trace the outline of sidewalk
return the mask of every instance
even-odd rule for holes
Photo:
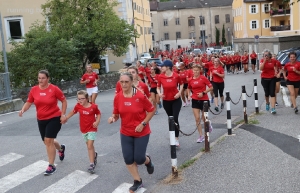
[[[210,153],[205,153],[191,166],[183,170],[181,177],[182,181],[177,184],[167,184],[163,182],[156,187],[152,192],[177,193],[187,192],[196,193],[208,192],[209,193],[235,193],[239,192],[256,193],[266,193],[285,192],[292,193],[300,192],[300,161],[300,143],[297,137],[300,133],[300,113],[296,115],[291,107],[285,107],[283,100],[282,94],[278,94],[278,103],[277,114],[273,115],[265,110],[265,103],[261,106],[260,114],[252,117],[248,117],[250,123],[259,123],[255,124],[242,125],[234,131],[235,136],[222,136],[215,145],[211,147]],[[300,97],[297,97],[297,104],[300,104]],[[286,86],[285,90],[288,95]]]

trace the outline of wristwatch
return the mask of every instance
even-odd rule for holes
[[[144,127],[148,124],[146,122],[142,122],[142,124]]]

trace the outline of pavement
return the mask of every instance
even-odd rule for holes
[[[184,169],[180,172],[179,179],[168,181],[165,179],[150,192],[168,192],[172,193],[193,192],[198,192],[202,193],[206,192],[229,193],[245,192],[250,193],[270,193],[285,192],[292,193],[300,192],[300,160],[300,142],[298,138],[300,131],[299,121],[300,115],[295,113],[290,106],[289,93],[286,87],[282,87],[278,99],[277,115],[273,115],[265,110],[265,101],[261,106],[260,113],[248,117],[250,124],[239,124],[232,132],[236,135],[229,136],[225,134],[218,139],[211,147],[210,152],[206,153],[202,152],[198,154],[198,159],[190,166]],[[297,104],[300,104],[300,97],[297,97]]]

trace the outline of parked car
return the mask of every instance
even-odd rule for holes
[[[193,52],[193,54],[197,55],[202,53],[203,52],[199,49],[195,49],[191,52]]]
[[[147,63],[148,61],[149,63],[153,62],[153,61],[157,63],[158,66],[162,64],[162,61],[158,58],[149,58],[151,59],[147,59],[145,62]]]
[[[141,63],[145,64],[145,60],[148,59],[152,58],[151,57],[150,53],[146,52],[144,54],[143,52],[140,56],[140,59],[138,59],[142,62]]]

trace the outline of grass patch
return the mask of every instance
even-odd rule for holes
[[[259,124],[259,121],[256,119],[249,119],[248,124]]]
[[[203,148],[199,151],[204,152],[205,152],[205,148]]]
[[[186,168],[192,165],[197,159],[195,158],[193,158],[189,160],[184,162],[179,168],[180,170],[181,168],[181,170]]]
[[[235,124],[240,125],[238,124],[244,123],[244,122],[243,118],[242,120],[235,122]]]

